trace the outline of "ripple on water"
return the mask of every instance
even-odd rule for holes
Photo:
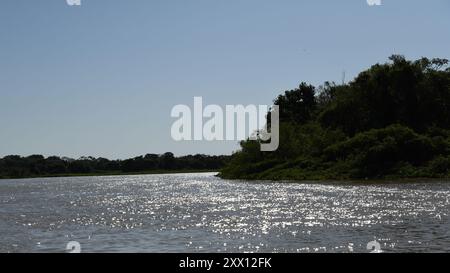
[[[450,246],[449,201],[450,183],[429,182],[425,183],[356,185],[349,183],[322,184],[302,183],[233,182],[219,179],[212,174],[178,174],[174,175],[159,175],[59,178],[0,181],[0,252],[52,251],[61,253],[69,240],[80,241],[84,251],[108,252],[112,251],[173,252],[193,251],[204,252],[356,252],[366,251],[367,242],[377,240],[385,251],[391,252],[400,251],[448,251]]]

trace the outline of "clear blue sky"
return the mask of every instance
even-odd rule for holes
[[[450,58],[450,0],[383,0],[383,5],[371,7],[363,0],[334,1],[330,0],[150,0],[82,0],[82,7],[68,7],[65,0],[2,0],[0,4],[0,156],[11,154],[27,155],[36,154],[78,157],[84,155],[123,158],[149,153],[160,153],[171,151],[178,155],[191,153],[228,154],[238,148],[236,142],[215,142],[209,143],[175,142],[170,138],[171,118],[169,113],[175,104],[193,104],[193,96],[202,96],[207,104],[269,104],[280,92],[296,87],[302,80],[317,85],[327,80],[340,82],[345,69],[348,81],[358,72],[377,62],[385,62],[390,54],[397,53],[413,58],[424,56]]]

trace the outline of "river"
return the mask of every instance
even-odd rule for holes
[[[82,252],[292,252],[368,252],[366,244],[377,242],[383,252],[450,252],[450,183],[443,181],[432,181],[408,183],[281,183],[232,181],[219,179],[212,173],[96,177],[44,178],[12,180],[0,180],[0,252],[66,252],[67,244],[72,241],[78,242]]]

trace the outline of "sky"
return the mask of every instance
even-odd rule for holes
[[[303,81],[316,85],[329,81],[341,82],[344,70],[347,82],[375,63],[385,63],[391,54],[401,54],[411,59],[422,57],[450,58],[450,0],[383,0],[381,6],[369,6],[365,0],[348,0],[344,1],[320,0],[81,0],[81,6],[68,6],[65,0],[2,0],[0,4],[0,157],[12,154],[25,156],[35,154],[66,156],[72,157],[89,156],[122,159],[150,153],[172,152],[177,155],[202,153],[207,154],[230,154],[239,148],[237,141],[193,142],[175,142],[170,135],[172,123],[176,120],[169,115],[176,104],[193,105],[193,96],[202,96],[205,104],[242,104],[267,105],[272,103],[274,98],[286,90],[295,88]]]

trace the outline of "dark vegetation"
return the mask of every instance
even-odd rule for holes
[[[403,56],[393,55],[387,64],[377,64],[359,74],[351,83],[340,85],[326,82],[323,86],[317,88],[303,82],[297,89],[286,92],[275,99],[274,104],[280,106],[280,148],[275,152],[260,152],[260,142],[248,140],[241,142],[242,150],[234,154],[229,163],[221,172],[220,177],[238,179],[300,180],[311,179],[366,179],[419,177],[448,178],[450,170],[450,71],[447,60],[423,58],[415,61],[408,61]]]
[[[153,154],[149,154],[125,160],[110,160],[103,158],[83,157],[79,159],[62,158],[54,156],[46,158],[41,155],[35,155],[24,157],[13,155],[0,159],[0,178],[20,178],[31,177],[54,176],[85,175],[120,174],[145,173],[175,172],[190,171],[208,171],[217,170],[223,167],[228,158],[227,156],[192,155],[180,157],[176,157],[171,153],[166,153],[161,155]]]

